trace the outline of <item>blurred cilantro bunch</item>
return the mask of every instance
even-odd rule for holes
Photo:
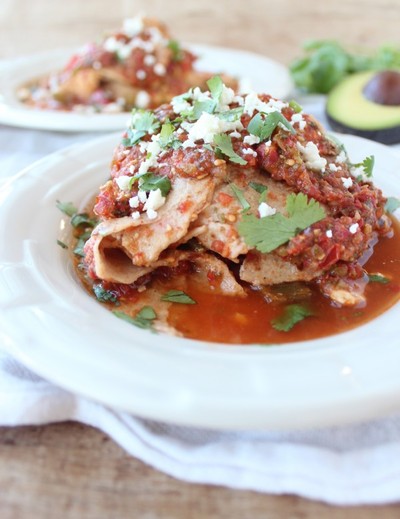
[[[326,94],[340,81],[349,74],[362,71],[373,70],[400,69],[400,49],[392,46],[382,46],[373,53],[369,54],[365,53],[350,53],[337,42],[332,40],[313,40],[305,43],[303,47],[307,55],[293,61],[290,66],[290,71],[295,84],[299,89],[309,93],[319,93]]]

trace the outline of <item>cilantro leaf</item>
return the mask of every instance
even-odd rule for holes
[[[218,76],[214,76],[207,81],[207,85],[211,93],[212,98],[218,103],[220,99],[223,92],[224,85],[222,80],[221,77],[217,75]]]
[[[181,47],[178,41],[176,40],[169,40],[167,46],[172,52],[172,57],[173,61],[178,62],[183,60],[184,55]]]
[[[368,178],[372,177],[373,169],[375,162],[375,158],[372,154],[371,156],[365,158],[361,163],[353,164],[352,166],[356,168],[361,167],[362,167],[367,178]]]
[[[294,129],[290,122],[279,112],[275,111],[270,113],[264,118],[262,117],[261,113],[257,113],[250,121],[247,128],[248,132],[260,138],[261,141],[265,141],[269,139],[276,128],[280,123],[292,133],[296,133]]]
[[[160,176],[156,175],[152,173],[146,173],[139,178],[139,186],[142,191],[150,191],[160,189],[163,197],[167,195],[171,189],[171,183],[168,177]]]
[[[302,112],[303,108],[294,100],[292,100],[289,102],[289,106],[297,113],[298,113]]]
[[[162,295],[161,298],[162,301],[178,303],[183,304],[196,304],[196,301],[194,300],[184,292],[180,290],[169,290],[169,291]]]
[[[101,283],[98,283],[93,285],[93,291],[98,301],[105,303],[111,302],[112,303],[118,303],[118,299],[116,295],[111,291],[104,288]]]
[[[190,121],[194,120],[198,120],[202,114],[203,113],[205,112],[211,114],[215,111],[216,105],[216,101],[212,99],[208,99],[210,100],[199,101],[195,101],[192,112],[191,113],[188,118]]]
[[[229,185],[236,198],[239,202],[243,209],[243,211],[245,211],[249,210],[251,206],[250,205],[242,193],[244,192],[233,183],[230,183]]]
[[[229,135],[222,133],[223,134],[218,134],[214,136],[214,143],[216,144],[217,150],[221,152],[222,154],[227,156],[230,160],[232,162],[242,165],[246,165],[247,161],[241,157],[233,150],[231,137]]]
[[[391,281],[388,278],[380,274],[368,274],[369,283],[370,282],[376,282],[382,284],[387,284]]]
[[[130,126],[127,131],[126,137],[122,139],[122,144],[127,147],[131,147],[138,142],[147,134],[151,134],[156,132],[160,128],[160,123],[152,112],[139,109],[134,109],[132,112],[132,121]]]
[[[73,215],[70,222],[73,227],[76,228],[82,225],[93,228],[97,225],[98,221],[96,218],[92,218],[86,213],[78,213]]]
[[[251,181],[250,183],[249,181],[249,186],[260,194],[264,193],[268,189],[265,185]]]
[[[70,217],[74,216],[77,212],[78,211],[72,202],[68,202],[64,203],[57,200],[56,203],[56,207],[65,214]]]
[[[240,107],[233,108],[224,112],[221,112],[217,114],[218,118],[229,122],[233,122],[239,120],[243,113],[244,109],[243,107],[239,106]]]
[[[388,197],[385,206],[385,210],[390,213],[394,213],[396,210],[400,208],[400,199],[393,197]]]
[[[298,304],[287,305],[282,315],[276,318],[271,321],[273,328],[279,331],[289,332],[295,325],[307,317],[314,315],[313,312],[306,307]]]
[[[113,313],[115,316],[123,320],[140,328],[145,329],[149,329],[153,331],[153,322],[157,316],[154,310],[151,306],[144,306],[136,315],[134,318],[123,312],[115,310]]]
[[[263,218],[258,218],[253,215],[244,215],[238,225],[239,232],[249,246],[254,247],[262,253],[267,253],[272,251],[287,242],[303,230],[322,219],[326,216],[323,208],[318,202],[313,199],[308,200],[304,193],[292,194],[286,198],[286,209],[288,213],[288,218],[279,213]]]
[[[68,249],[68,247],[65,243],[58,239],[57,238],[57,243],[60,247],[64,249]]]

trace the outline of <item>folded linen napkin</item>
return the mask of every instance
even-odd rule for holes
[[[102,429],[129,453],[160,470],[186,481],[214,484],[271,493],[291,493],[340,505],[361,504],[380,504],[400,500],[400,414],[358,425],[302,431],[235,431],[223,432],[182,427],[141,419],[122,412],[118,412],[57,387],[33,374],[8,354],[0,343],[0,425],[9,426],[52,423],[67,420],[75,420]],[[51,152],[73,143],[82,142],[92,137],[88,134],[67,134],[24,130],[0,126],[0,180],[15,174],[23,167]]]
[[[189,482],[213,484],[274,494],[289,493],[338,505],[373,504],[389,503],[400,499],[400,415],[351,426],[304,431],[231,431],[225,432],[176,426],[138,418],[122,412],[117,412],[102,405],[63,390],[40,378],[21,365],[4,350],[0,350],[0,426],[37,425],[73,420],[99,428],[111,437],[131,455],[172,476]]]

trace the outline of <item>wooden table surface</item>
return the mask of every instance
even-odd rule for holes
[[[189,519],[212,517],[224,519],[268,518],[297,519],[335,519],[341,517],[351,519],[400,518],[400,505],[369,507],[338,508],[292,496],[276,496],[180,482],[153,469],[128,455],[100,431],[75,423],[63,423],[39,427],[0,428],[0,519],[51,518],[81,519],[122,518],[130,517],[148,519],[156,518]],[[50,48],[78,45],[94,38],[105,30],[118,27],[122,18],[141,12],[158,17],[166,22],[175,36],[181,40],[229,46],[262,53],[287,64],[300,53],[301,42],[313,38],[335,38],[349,45],[372,47],[388,42],[399,43],[400,0],[329,0],[317,2],[313,0],[248,0],[244,2],[228,0],[204,0],[196,2],[108,0],[55,2],[51,0],[0,0],[0,57],[8,58]]]

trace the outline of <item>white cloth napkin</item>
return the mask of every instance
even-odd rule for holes
[[[129,453],[158,469],[183,480],[272,493],[290,493],[339,505],[362,504],[381,504],[400,500],[400,415],[352,426],[305,431],[222,432],[181,427],[141,419],[122,412],[118,412],[59,388],[33,374],[5,352],[0,343],[0,425],[7,426],[42,424],[67,420],[75,420],[102,429]],[[11,176],[37,159],[66,145],[86,140],[93,136],[86,134],[68,134],[23,130],[0,126],[0,180]]]

